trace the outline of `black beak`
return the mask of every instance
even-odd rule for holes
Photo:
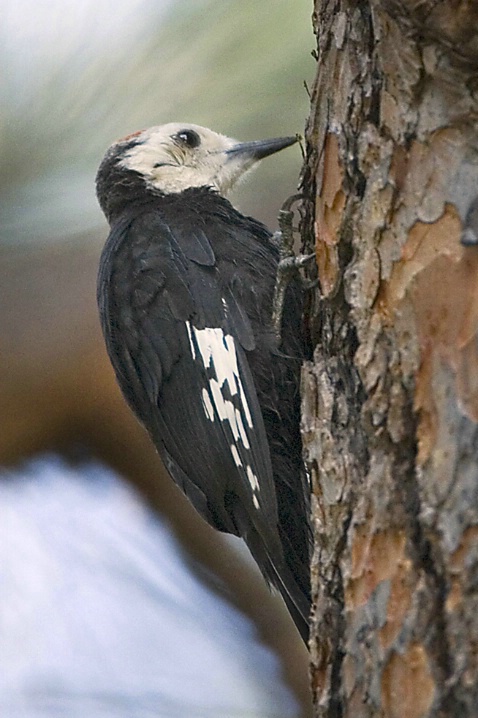
[[[240,143],[225,151],[226,155],[231,158],[239,156],[248,157],[254,161],[258,161],[268,156],[294,144],[300,139],[297,135],[293,137],[286,137]]]

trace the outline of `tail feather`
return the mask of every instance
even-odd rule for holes
[[[310,590],[306,592],[299,585],[294,576],[286,564],[282,563],[279,570],[270,559],[269,562],[271,576],[270,581],[280,592],[290,614],[305,644],[308,645],[309,635],[309,629],[310,607],[311,603],[310,594]]]
[[[240,502],[236,502],[234,513],[234,519],[238,529],[238,534],[243,537],[252,555],[259,567],[266,581],[280,592],[291,616],[306,645],[309,637],[309,620],[311,600],[308,561],[296,560],[297,554],[293,551],[285,558],[282,542],[277,532],[269,532],[267,539],[260,535],[256,528],[252,526],[249,517],[244,514]]]

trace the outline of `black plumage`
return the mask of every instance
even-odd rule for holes
[[[280,348],[271,326],[272,301],[279,253],[267,228],[252,218],[241,215],[215,187],[204,183],[198,168],[198,185],[170,191],[161,170],[168,162],[145,160],[143,155],[148,138],[140,134],[114,146],[105,157],[97,177],[98,198],[112,228],[102,254],[98,282],[98,303],[107,349],[125,399],[147,429],[171,475],[206,521],[217,529],[243,537],[267,580],[279,589],[304,640],[308,639],[310,530],[308,488],[301,455],[299,377],[304,348],[301,326],[302,289],[293,282],[287,292]],[[208,130],[196,128],[167,135],[177,156],[178,147],[186,158],[209,139]],[[153,178],[141,169],[153,163],[159,176]],[[186,144],[179,135],[204,130]],[[225,164],[233,153],[244,144],[223,150]]]

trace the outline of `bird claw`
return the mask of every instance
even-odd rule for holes
[[[280,260],[278,266],[277,270],[278,274],[286,275],[290,273],[291,274],[295,274],[295,271],[301,269],[314,259],[316,255],[314,253],[306,255],[303,254],[288,256]]]
[[[280,210],[278,219],[280,230],[273,235],[273,241],[279,249],[279,261],[273,298],[272,321],[275,336],[279,345],[281,341],[281,330],[283,310],[287,287],[294,276],[300,276],[299,271],[315,258],[315,254],[295,254],[293,246],[294,240],[294,230],[293,223],[294,213],[291,208],[294,203],[304,197],[300,194],[295,194],[287,199]]]

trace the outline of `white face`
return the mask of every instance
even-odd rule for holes
[[[148,184],[164,193],[178,193],[192,187],[211,187],[224,196],[245,172],[257,162],[252,156],[228,154],[226,152],[239,143],[235,140],[197,125],[184,123],[170,123],[151,128],[137,134],[140,144],[127,151],[120,164],[143,175]]]

